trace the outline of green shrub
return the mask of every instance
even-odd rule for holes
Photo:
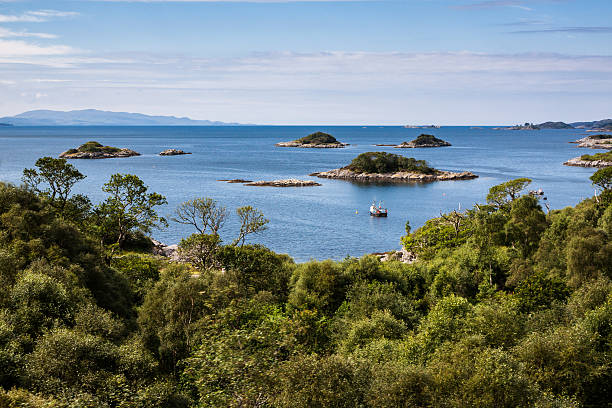
[[[408,158],[395,154],[383,152],[369,152],[361,154],[352,160],[351,164],[345,168],[360,173],[390,173],[402,171],[426,174],[435,174],[437,170],[427,165],[426,161],[422,160],[417,160],[413,158]]]
[[[329,134],[322,132],[316,132],[309,135],[299,139],[296,141],[305,144],[336,144],[340,143],[336,138]]]

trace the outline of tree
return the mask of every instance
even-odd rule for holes
[[[67,163],[67,160],[62,158],[42,157],[35,162],[36,169],[24,169],[22,179],[28,188],[36,192],[47,195],[50,199],[53,206],[61,212],[65,206],[73,186],[79,181],[87,177],[81,173],[71,164]],[[47,185],[47,189],[43,189],[42,185]]]
[[[175,212],[176,217],[171,220],[181,224],[193,226],[200,234],[205,234],[209,228],[213,235],[218,235],[218,231],[222,228],[225,222],[227,214],[226,208],[221,206],[214,200],[210,198],[198,198],[181,203]]]
[[[236,211],[241,221],[241,225],[238,237],[234,240],[233,245],[235,246],[239,244],[243,246],[247,235],[260,233],[266,230],[269,220],[265,218],[262,212],[250,206],[245,206],[237,209]]]
[[[607,167],[599,170],[593,174],[590,178],[594,185],[598,187],[602,190],[612,190],[612,167]]]
[[[519,178],[491,187],[486,198],[487,202],[498,207],[502,207],[518,198],[521,191],[525,189],[533,180],[526,178]]]
[[[166,220],[157,214],[154,208],[167,203],[166,198],[158,193],[147,193],[148,188],[141,179],[134,175],[126,174],[113,174],[108,182],[103,186],[102,190],[110,195],[99,207],[100,213],[115,224],[116,229],[114,233],[117,238],[116,242],[121,249],[131,230],[137,229],[145,233],[151,232],[152,227],[167,226]]]

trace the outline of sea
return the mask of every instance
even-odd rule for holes
[[[529,189],[543,189],[549,209],[559,209],[576,204],[595,193],[589,178],[594,169],[563,166],[563,162],[570,158],[596,151],[578,148],[570,142],[587,135],[583,130],[553,130],[525,131],[495,130],[489,127],[443,127],[439,129],[419,129],[383,126],[341,126],[131,127],[0,127],[0,181],[20,184],[23,169],[33,167],[37,158],[45,156],[57,157],[61,152],[92,140],[108,145],[133,149],[143,155],[137,157],[97,160],[75,160],[71,161],[87,178],[75,186],[74,192],[85,194],[96,204],[106,198],[101,188],[113,173],[135,174],[143,180],[150,190],[164,195],[169,203],[158,209],[161,215],[170,219],[179,203],[199,197],[211,197],[226,207],[230,214],[221,234],[225,243],[231,242],[240,230],[235,208],[248,205],[258,208],[270,220],[267,231],[249,238],[249,242],[262,244],[279,253],[290,254],[298,263],[314,259],[340,259],[400,249],[407,221],[414,230],[430,218],[455,209],[465,210],[485,201],[490,186],[525,176],[534,180]],[[471,171],[480,177],[472,180],[403,184],[361,184],[340,180],[318,179],[308,174],[346,166],[356,155],[370,151],[385,151],[425,160],[435,168],[453,171]],[[294,140],[316,131],[324,131],[351,145],[342,149],[275,148],[277,142]],[[288,178],[319,181],[323,186],[283,188],[248,186],[217,181],[223,179],[274,180]],[[422,133],[432,134],[451,143],[452,147],[409,149],[378,147],[374,144],[396,144],[413,139]],[[171,222],[167,228],[153,231],[153,237],[167,244],[176,244],[196,231],[188,226]],[[368,211],[372,202],[381,202],[388,210],[388,218],[372,218]],[[181,149],[193,154],[161,157],[157,153],[169,148]]]

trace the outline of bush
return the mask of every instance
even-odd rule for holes
[[[413,158],[407,158],[399,155],[383,152],[369,152],[361,154],[352,160],[351,164],[345,168],[360,173],[390,173],[404,171],[425,174],[435,174],[437,170],[428,166],[425,160],[417,160]]]
[[[296,141],[305,144],[339,144],[338,140],[334,137],[329,134],[321,132],[316,132],[309,135],[299,139]]]

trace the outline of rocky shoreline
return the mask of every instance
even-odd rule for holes
[[[580,157],[576,157],[569,160],[563,163],[563,164],[567,166],[584,167],[601,168],[608,167],[612,166],[612,161],[596,160],[584,160]]]
[[[349,145],[347,144],[338,142],[338,143],[313,144],[308,143],[304,144],[298,141],[291,141],[287,142],[280,142],[275,144],[275,146],[280,147],[287,147],[310,148],[343,148]]]
[[[434,174],[427,174],[407,172],[383,173],[358,173],[345,168],[335,169],[329,171],[313,173],[309,175],[321,178],[338,179],[362,182],[426,182],[456,180],[466,180],[478,178],[478,175],[467,171],[462,172],[439,171]]]
[[[321,184],[311,180],[286,179],[281,180],[251,182],[244,185],[249,186],[253,186],[266,187],[264,186],[273,187],[302,187],[321,186]]]
[[[104,152],[100,151],[92,152],[76,152],[72,153],[68,151],[61,153],[59,157],[69,159],[96,159],[119,158],[123,158],[136,156],[140,156],[140,153],[139,153],[127,148],[122,148],[115,152]]]
[[[411,142],[404,142],[399,145],[394,146],[394,148],[425,148],[444,147],[451,146],[451,144],[445,141],[444,141],[433,143],[417,144],[419,143]]]
[[[182,150],[176,149],[167,149],[159,153],[160,156],[167,156],[182,155],[193,154],[190,152],[186,152]]]
[[[612,135],[609,135],[609,138],[596,138],[592,136],[588,136],[569,143],[573,143],[577,144],[577,147],[582,148],[601,149],[605,149],[612,150]]]

